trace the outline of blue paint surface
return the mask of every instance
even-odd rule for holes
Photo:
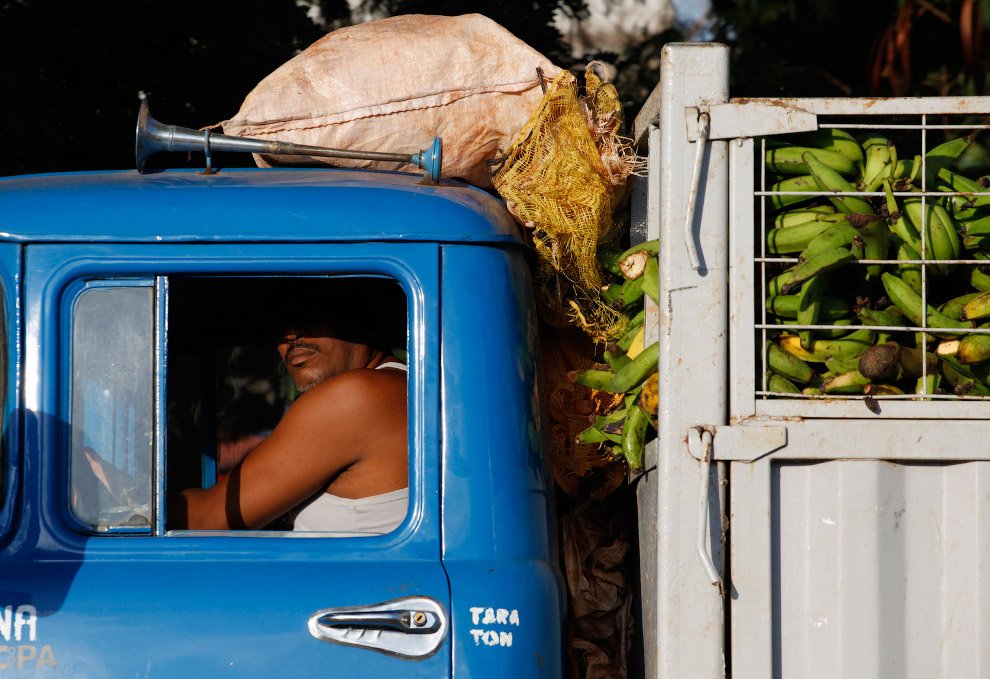
[[[496,199],[481,190],[448,180],[438,185],[424,185],[417,176],[400,173],[339,170],[284,170],[237,169],[206,176],[194,171],[172,171],[144,174],[131,171],[15,176],[0,179],[0,240],[23,241],[148,242],[259,241],[276,242],[374,240],[520,243],[518,227]]]
[[[0,278],[4,294],[8,359],[0,515],[0,664],[20,663],[19,676],[166,677],[264,676],[561,677],[562,600],[556,555],[531,284],[516,226],[498,202],[483,192],[452,183],[423,187],[413,175],[343,171],[245,170],[205,177],[192,172],[45,175],[0,179],[0,242]],[[319,538],[171,535],[96,536],[82,532],[68,514],[68,402],[72,291],[86,280],[204,275],[319,275],[327,273],[378,274],[399,281],[409,302],[411,507],[405,523],[391,535],[372,538]],[[411,661],[315,640],[305,628],[309,614],[324,607],[373,604],[414,594],[430,595],[446,607],[453,621],[449,638],[433,658]],[[21,640],[5,624],[6,607],[38,612],[32,627],[20,622]]]

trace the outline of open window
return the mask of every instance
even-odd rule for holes
[[[175,276],[129,280],[88,281],[70,294],[72,348],[70,354],[71,395],[69,407],[70,513],[83,531],[104,534],[162,534],[170,528],[160,496],[189,488],[209,488],[235,468],[272,431],[299,394],[274,347],[279,330],[298,317],[324,316],[348,334],[349,340],[366,344],[404,364],[407,350],[406,299],[399,284],[388,277],[361,276]],[[268,532],[293,529],[290,513],[265,526]]]

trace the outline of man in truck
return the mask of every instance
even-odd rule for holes
[[[297,305],[276,335],[277,350],[286,368],[302,395],[293,403],[274,430],[229,473],[208,489],[187,489],[169,499],[167,516],[169,528],[210,529],[260,529],[287,513],[294,520],[294,530],[360,534],[384,534],[396,528],[406,515],[408,498],[406,365],[374,346],[367,329],[370,320],[352,312],[345,318]]]

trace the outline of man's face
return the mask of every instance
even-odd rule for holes
[[[316,323],[302,323],[291,325],[279,333],[277,349],[289,373],[300,391],[304,392],[336,375],[361,366],[358,345],[334,338],[329,327]]]

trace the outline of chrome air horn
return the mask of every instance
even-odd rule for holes
[[[206,158],[206,174],[211,174],[211,150],[262,153],[274,155],[304,155],[335,158],[359,159],[413,164],[423,169],[425,178],[432,183],[439,182],[442,162],[442,139],[435,136],[431,147],[415,154],[354,151],[296,144],[271,140],[252,139],[215,133],[211,129],[201,130],[161,124],[150,115],[147,99],[142,99],[137,122],[135,152],[138,172],[144,172],[145,163],[148,157],[160,151],[204,151]]]

